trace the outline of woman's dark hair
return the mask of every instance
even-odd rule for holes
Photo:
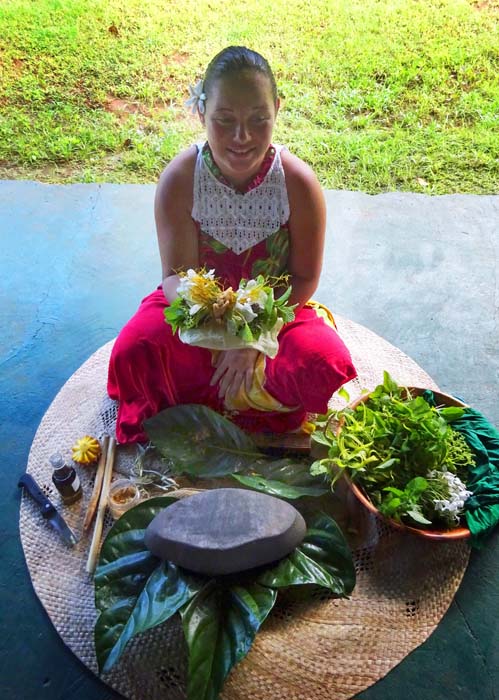
[[[231,46],[224,49],[215,56],[210,62],[206,70],[204,81],[204,92],[208,96],[216,80],[227,76],[236,74],[241,71],[250,70],[260,72],[270,80],[274,103],[278,98],[276,82],[271,68],[266,59],[258,53],[243,46]]]

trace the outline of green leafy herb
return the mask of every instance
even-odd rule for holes
[[[334,415],[340,426],[336,434],[328,424],[312,436],[315,441],[328,447],[328,456],[313,463],[310,470],[313,475],[328,475],[333,485],[345,470],[352,479],[360,483],[382,513],[397,520],[407,518],[421,525],[429,525],[432,519],[441,519],[442,515],[430,507],[428,474],[433,471],[453,473],[465,482],[470,466],[474,464],[473,454],[463,437],[453,430],[450,424],[464,414],[465,409],[460,407],[448,407],[438,410],[427,402],[423,396],[412,396],[406,388],[398,386],[386,371],[382,382],[369,396],[368,400],[358,404],[355,409],[347,407]],[[442,482],[439,498],[445,500],[445,483]]]

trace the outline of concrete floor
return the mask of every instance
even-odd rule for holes
[[[47,186],[36,183],[0,181],[1,299],[3,333],[0,338],[0,443],[1,583],[0,697],[4,700],[104,700],[118,697],[80,664],[59,638],[32,590],[18,535],[19,494],[16,484],[26,465],[31,442],[41,418],[61,386],[92,352],[115,336],[141,300],[159,281],[160,272],[152,212],[154,185],[100,185]],[[459,395],[499,426],[498,378],[499,364],[499,197],[462,195],[434,197],[404,193],[373,195],[329,190],[327,247],[323,276],[316,297],[338,312],[368,327],[406,352],[436,380],[443,390]],[[499,536],[496,532],[486,550],[474,552],[463,583],[442,623],[428,640],[380,682],[357,697],[363,700],[492,700],[499,691]]]

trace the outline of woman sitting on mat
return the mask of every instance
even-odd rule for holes
[[[299,429],[308,412],[324,413],[332,393],[357,375],[349,353],[334,327],[334,320],[324,307],[308,302],[318,285],[322,262],[326,214],[324,196],[315,174],[304,162],[271,140],[279,105],[275,79],[266,59],[245,47],[229,47],[219,53],[208,65],[203,85],[198,85],[193,99],[208,140],[204,144],[190,147],[174,158],[161,174],[156,193],[155,214],[163,278],[161,286],[143,300],[135,316],[126,324],[114,344],[109,367],[108,394],[119,402],[117,436],[120,443],[146,441],[142,422],[168,406],[190,403],[203,404],[229,416],[240,427],[252,432],[284,432]],[[288,274],[292,292],[288,304],[297,304],[294,321],[287,323],[278,335],[279,349],[273,360],[250,348],[214,352],[204,348],[184,344],[164,320],[164,309],[176,296],[179,283],[178,271],[199,268],[214,269],[216,276],[236,289],[241,279]]]

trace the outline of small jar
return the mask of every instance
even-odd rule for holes
[[[118,519],[122,515],[128,510],[138,504],[141,500],[140,488],[132,481],[128,479],[119,479],[111,483],[108,498],[108,504],[111,514],[114,519]]]
[[[52,480],[60,494],[63,503],[67,505],[74,503],[82,497],[82,487],[78,476],[74,467],[67,465],[61,455],[57,453],[50,457],[50,462],[54,470],[52,476]]]

